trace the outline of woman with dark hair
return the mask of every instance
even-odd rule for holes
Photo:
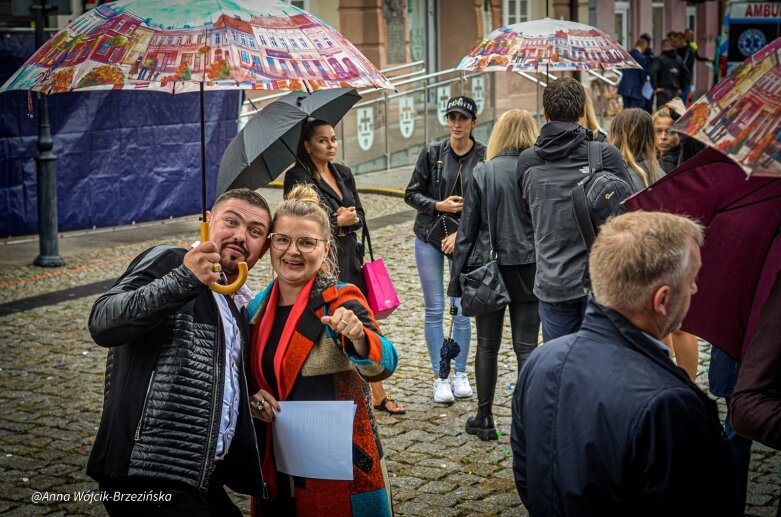
[[[331,229],[335,240],[340,281],[354,284],[366,297],[367,293],[362,271],[363,251],[357,232],[364,226],[365,214],[356,187],[355,180],[349,167],[333,162],[338,149],[338,141],[333,127],[323,120],[311,119],[304,126],[297,150],[297,164],[286,172],[284,183],[284,194],[287,196],[297,184],[307,183],[313,186],[330,218]],[[372,394],[372,403],[375,408],[394,414],[404,414],[406,409],[385,392],[381,382],[370,383]]]
[[[455,374],[451,381],[440,378],[440,355],[444,338],[445,288],[443,280],[445,263],[451,266],[460,215],[463,208],[466,185],[471,181],[472,169],[484,159],[486,147],[471,135],[476,125],[477,106],[474,100],[465,96],[450,98],[447,104],[446,113],[449,138],[424,147],[420,154],[405,193],[405,202],[417,210],[413,231],[415,235],[414,250],[424,301],[424,335],[435,379],[433,385],[433,398],[435,403],[452,403],[455,398],[470,398],[473,393],[467,375],[467,365],[471,335],[471,320],[462,314],[459,298],[452,298],[448,306],[457,308],[452,317],[453,337],[461,348],[455,362]]]

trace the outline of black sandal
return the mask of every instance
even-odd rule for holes
[[[390,395],[385,396],[379,405],[373,405],[374,409],[387,412],[394,415],[402,415],[406,413],[406,408],[396,403]],[[392,401],[396,408],[395,410],[390,408],[388,403]]]

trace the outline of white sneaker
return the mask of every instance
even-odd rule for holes
[[[454,377],[452,381],[452,391],[456,398],[468,398],[472,396],[473,392],[471,387],[466,373],[462,372],[460,373],[455,373]]]
[[[434,397],[434,401],[437,403],[452,403],[454,399],[450,384],[447,379],[437,379],[434,383],[433,387]]]

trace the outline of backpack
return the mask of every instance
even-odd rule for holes
[[[571,192],[573,211],[578,228],[586,247],[590,250],[600,226],[611,216],[626,212],[623,201],[634,193],[633,187],[626,181],[611,173],[603,170],[600,142],[588,141],[588,174],[576,186]]]

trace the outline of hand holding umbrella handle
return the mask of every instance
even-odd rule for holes
[[[234,293],[244,285],[248,276],[248,267],[246,262],[239,262],[238,266],[239,270],[237,279],[232,284],[226,285],[215,283],[210,284],[209,287],[212,291],[225,295],[230,295]],[[209,241],[209,223],[202,220],[200,229],[201,237],[201,242]]]

